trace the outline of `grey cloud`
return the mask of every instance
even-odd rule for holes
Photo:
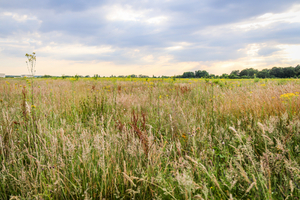
[[[10,0],[8,1],[2,1],[0,2],[1,8],[5,9],[16,10],[22,10],[26,9],[30,12],[38,12],[39,9],[55,10],[57,12],[78,11],[82,11],[88,9],[92,7],[101,5],[105,4],[106,1],[92,0],[87,1],[81,0],[42,0],[44,1],[38,0],[29,0],[31,1],[23,0]]]
[[[42,36],[38,39],[41,43],[35,43],[30,45],[39,48],[49,45],[53,42],[60,45],[73,44],[82,44],[88,46],[112,45],[117,51],[100,55],[89,55],[84,53],[79,56],[66,55],[60,59],[81,60],[102,60],[113,61],[117,63],[143,63],[139,58],[126,55],[128,49],[137,48],[144,48],[140,56],[149,54],[160,55],[174,55],[174,61],[202,61],[235,59],[245,55],[241,52],[236,51],[252,43],[300,43],[300,25],[296,23],[288,24],[289,23],[276,24],[272,27],[264,28],[245,32],[226,29],[218,29],[219,33],[209,34],[201,34],[202,31],[221,25],[230,24],[250,19],[269,12],[283,12],[299,1],[287,1],[273,0],[261,1],[255,0],[249,1],[231,0],[227,1],[219,0],[200,1],[194,0],[189,2],[176,0],[172,1],[95,1],[72,0],[62,1],[36,1],[13,0],[0,3],[1,11],[13,12],[35,16],[43,22],[39,24],[37,20],[29,20],[25,22],[18,22],[10,18],[4,17],[0,18],[0,38],[13,37],[20,37],[32,32],[37,32]],[[129,5],[136,10],[149,10],[148,14],[152,17],[163,15],[169,17],[164,25],[155,25],[142,22],[126,21],[107,21],[102,6],[116,4]],[[168,51],[164,49],[180,42],[188,42],[194,45],[177,51]],[[267,55],[277,50],[271,47],[260,50],[259,55]],[[160,29],[156,33],[154,29]],[[52,56],[45,53],[44,56]]]
[[[265,48],[261,48],[258,52],[259,55],[263,56],[267,56],[273,54],[273,53],[281,50],[280,48],[272,47],[263,47]]]

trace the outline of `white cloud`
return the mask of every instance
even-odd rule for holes
[[[200,30],[195,31],[193,34],[196,35],[202,35],[212,37],[217,37],[223,34],[228,34],[244,32],[264,28],[268,28],[275,24],[282,23],[300,23],[300,5],[295,5],[289,10],[285,12],[281,13],[266,13],[260,16],[251,18],[243,21],[242,22],[225,24],[224,25],[208,26]]]
[[[165,48],[167,50],[171,50],[171,51],[175,50],[179,50],[183,48],[182,46],[173,46]]]
[[[103,8],[105,9],[107,13],[106,18],[111,21],[129,21],[145,23],[152,24],[156,24],[156,25],[160,24],[164,22],[168,19],[166,16],[160,15],[156,16],[151,16],[153,10],[149,9],[136,10],[132,8],[133,7],[126,5],[128,6],[112,5],[114,6],[110,6]]]
[[[0,13],[0,17],[3,16],[10,17],[16,21],[20,22],[24,22],[30,20],[36,20],[40,22],[40,23],[43,21],[39,20],[37,20],[39,19],[35,16],[22,15],[17,13],[7,12],[2,12],[4,13]]]
[[[167,20],[167,17],[163,16],[159,16],[157,17],[153,17],[146,20],[145,21],[150,24],[159,24]]]
[[[154,60],[154,56],[152,55],[149,55],[145,56],[141,59],[147,62],[153,62]]]
[[[276,23],[300,23],[300,5],[295,5],[293,8],[283,13],[267,13],[255,18],[250,19],[252,20],[245,21],[241,23],[236,23],[235,28],[241,29],[245,31],[248,31],[266,27]]]
[[[182,50],[187,47],[190,47],[194,44],[187,42],[177,42],[172,44],[174,45],[169,47],[163,48],[168,51]]]
[[[286,60],[291,61],[298,61],[300,64],[300,58],[299,54],[300,50],[300,45],[278,45],[278,48],[280,48],[284,51],[280,52],[283,54],[281,55],[284,55]]]

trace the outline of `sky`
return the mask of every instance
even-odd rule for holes
[[[12,0],[6,1],[0,0],[0,73],[15,75],[28,73],[25,54],[35,52],[37,57],[36,68],[36,75],[91,75],[98,74],[102,76],[140,74],[152,76],[169,75],[167,76],[179,75],[187,71],[205,70],[216,75],[252,67],[260,70],[265,68],[295,66],[300,64],[300,0],[200,0],[129,0],[111,0],[107,1],[91,0]]]

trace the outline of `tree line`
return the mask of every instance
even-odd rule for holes
[[[185,72],[181,75],[169,76],[152,76],[152,78],[212,78],[233,79],[237,79],[260,78],[300,78],[300,64],[295,67],[274,67],[270,69],[265,69],[259,70],[252,68],[248,68],[241,70],[234,70],[229,74],[225,73],[221,75],[217,75],[211,74],[205,70],[198,70],[194,72]],[[125,76],[123,75],[116,76],[112,75],[106,77],[116,78],[114,77],[125,78],[149,78],[149,75],[141,75],[143,74],[137,75],[133,74]],[[80,75],[71,76],[67,75],[62,75],[61,78],[68,78],[72,77],[77,78],[89,78],[89,75],[84,76]],[[55,77],[57,78],[61,76],[55,76],[46,75],[42,76],[33,76],[39,78],[50,78]],[[21,76],[10,75],[6,75],[7,78],[19,77]],[[101,77],[100,75],[96,74],[92,77],[96,79]],[[101,76],[104,77],[106,76]]]
[[[300,78],[300,65],[295,66],[297,67],[291,67],[293,66],[287,67],[274,67],[270,69],[265,69],[259,70],[252,68],[247,68],[240,71],[241,70],[234,70],[229,74],[224,73],[220,76],[212,74],[209,74],[207,71],[203,70],[198,70],[194,72],[185,72],[181,75],[174,76],[177,78],[222,78],[235,79],[246,78],[244,79],[251,78]]]

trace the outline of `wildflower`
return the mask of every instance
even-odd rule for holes
[[[282,94],[280,97],[281,100],[282,98],[283,102],[285,101],[292,100],[290,99],[300,96],[298,94],[290,93],[285,93],[287,94]]]
[[[35,105],[31,105],[32,108],[36,108],[36,106]]]
[[[158,97],[161,98],[161,95]]]

